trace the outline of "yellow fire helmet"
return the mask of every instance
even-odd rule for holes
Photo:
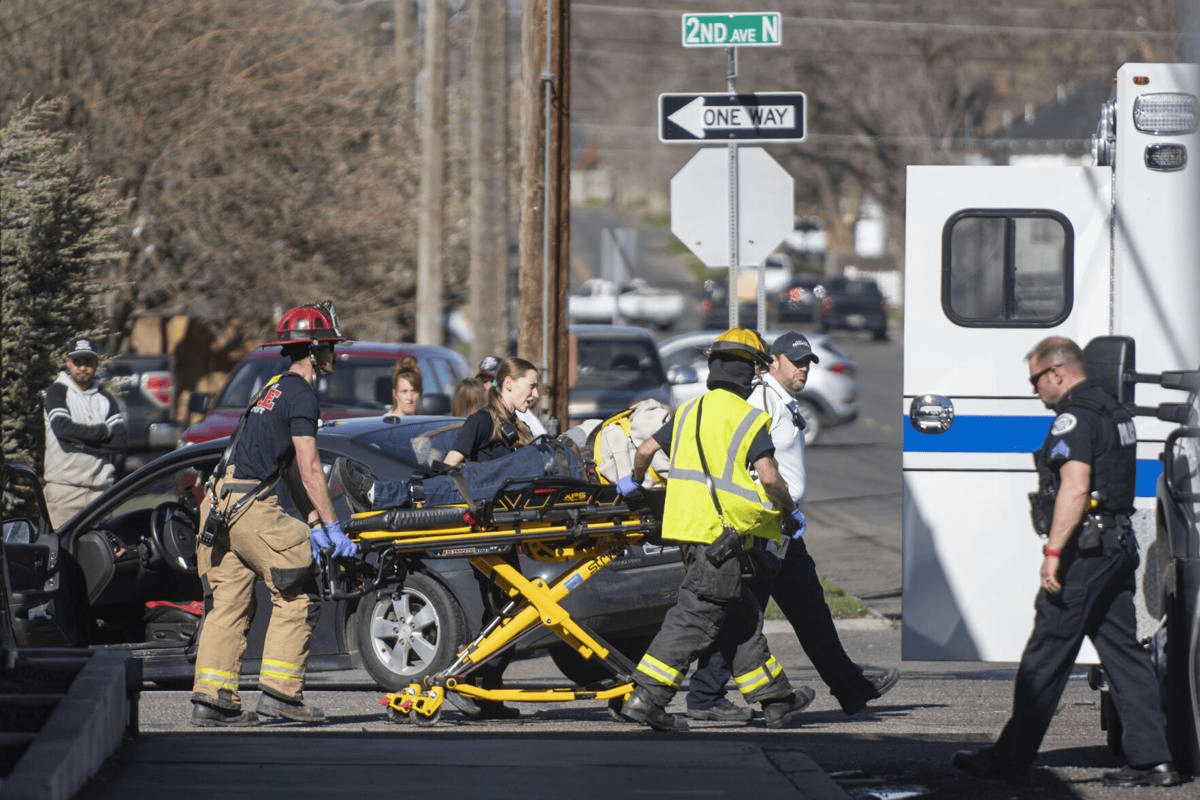
[[[746,328],[732,328],[718,336],[714,341],[707,354],[710,358],[717,355],[731,356],[749,361],[764,366],[770,365],[770,360],[765,343],[759,334],[753,330]]]

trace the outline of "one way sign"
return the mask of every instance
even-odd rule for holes
[[[744,140],[758,142],[799,142],[805,139],[805,94],[800,92],[781,93],[703,94],[668,93],[659,95],[659,139],[665,143],[701,141],[715,143]]]

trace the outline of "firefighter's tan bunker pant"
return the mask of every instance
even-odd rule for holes
[[[197,545],[198,570],[204,589],[206,608],[199,645],[193,690],[194,698],[222,708],[240,708],[238,682],[247,634],[255,613],[255,583],[261,577],[270,592],[272,608],[263,649],[258,688],[285,699],[301,700],[311,637],[319,611],[308,524],[285,513],[272,490],[265,496],[248,503],[224,540],[218,539],[211,547]],[[218,499],[226,488],[227,494],[217,505],[225,510],[258,485],[256,481],[226,479],[217,483]],[[201,532],[211,505],[207,496],[201,504]]]

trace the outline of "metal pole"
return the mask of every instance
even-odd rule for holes
[[[545,67],[541,75],[544,98],[544,128],[543,219],[542,329],[541,342],[541,370],[546,370],[549,364],[549,336],[550,246],[551,194],[551,123],[553,83],[552,56],[551,50],[552,36],[552,0],[546,0],[546,55]],[[541,399],[542,414],[544,418],[548,396]]]
[[[738,162],[738,147],[736,141],[730,141],[727,145],[728,172],[729,230],[728,307],[728,320],[730,328],[738,327],[739,320],[737,286],[739,259]],[[737,48],[730,46],[727,50],[727,91],[731,94],[736,94],[737,62]]]

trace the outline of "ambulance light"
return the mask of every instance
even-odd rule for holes
[[[1175,144],[1163,144],[1159,145],[1150,145],[1145,149],[1144,156],[1146,167],[1152,170],[1168,172],[1181,170],[1187,165],[1187,151],[1183,145]]]
[[[1141,132],[1159,135],[1173,135],[1189,133],[1197,130],[1200,113],[1200,101],[1193,95],[1182,93],[1158,93],[1141,95],[1134,99],[1133,120],[1136,128]]]

